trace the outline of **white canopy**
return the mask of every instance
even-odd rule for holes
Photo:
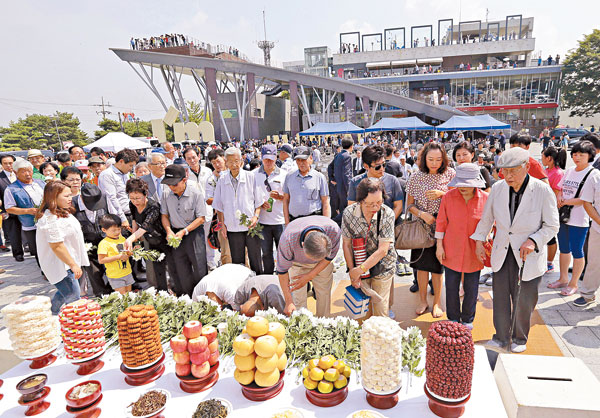
[[[94,147],[100,147],[105,151],[118,152],[125,148],[132,149],[144,149],[149,147],[149,144],[134,138],[122,132],[110,132],[96,141],[83,147],[85,151],[89,151]]]

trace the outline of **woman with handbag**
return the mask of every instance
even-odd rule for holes
[[[562,148],[552,146],[548,146],[542,153],[542,165],[545,167],[550,187],[558,199],[561,190],[560,188],[560,184],[564,175],[564,171],[566,167],[567,157],[567,152]],[[555,271],[553,262],[557,251],[557,238],[553,237],[547,244],[548,251],[547,266],[547,273]]]
[[[560,184],[561,191],[558,197],[558,202],[560,225],[558,237],[560,256],[560,278],[547,286],[552,289],[562,288],[561,295],[569,296],[577,293],[577,283],[585,265],[585,261],[583,248],[589,227],[590,218],[583,206],[583,201],[580,197],[582,188],[586,180],[593,168],[590,163],[594,161],[596,150],[592,143],[588,141],[580,141],[573,146],[571,153],[575,166],[567,169]],[[573,259],[573,269],[571,278],[569,281],[568,272],[571,262],[571,255]]]
[[[456,175],[447,186],[456,188],[446,193],[442,200],[436,222],[436,231],[437,247],[436,254],[439,261],[445,268],[447,316],[449,320],[462,323],[471,328],[475,315],[478,293],[479,275],[484,266],[475,253],[476,243],[470,237],[475,231],[478,223],[481,218],[488,194],[481,190],[486,185],[484,180],[480,177],[479,168],[475,163],[463,163],[456,168]],[[464,296],[462,308],[460,302],[459,289],[462,278],[463,280]]]
[[[410,177],[406,187],[407,197],[407,207],[409,212],[429,226],[433,235],[435,221],[438,213],[442,198],[448,190],[448,184],[455,175],[455,170],[449,166],[449,160],[444,148],[438,142],[428,142],[421,151],[419,161],[419,170]],[[417,276],[420,301],[415,314],[420,315],[426,312],[428,308],[427,297],[427,285],[430,273],[433,281],[434,299],[432,314],[435,319],[442,316],[443,312],[440,306],[443,268],[436,255],[436,244],[434,240],[432,245],[426,248],[415,249],[411,250],[411,268],[418,270]]]
[[[356,203],[348,206],[344,211],[342,219],[342,232],[344,256],[348,267],[352,285],[356,288],[361,288],[361,279],[366,279],[372,290],[381,296],[381,300],[376,302],[372,299],[373,316],[388,316],[389,308],[389,299],[396,267],[396,254],[394,246],[394,224],[395,220],[394,211],[383,203],[386,196],[382,180],[368,177],[361,181],[356,190]],[[357,249],[363,250],[363,257],[358,258]]]

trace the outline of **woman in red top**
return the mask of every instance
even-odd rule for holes
[[[485,187],[478,165],[471,163],[463,163],[456,168],[456,176],[449,182],[448,187],[454,187],[442,199],[436,223],[437,257],[445,269],[447,315],[449,320],[462,323],[471,328],[475,316],[480,272],[484,266],[476,255],[475,250],[476,243],[469,236],[474,233],[483,211],[488,194],[480,189]],[[465,293],[462,308],[460,304],[459,287],[462,279],[464,279],[463,287]]]

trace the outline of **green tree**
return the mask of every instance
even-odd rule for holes
[[[35,114],[29,115],[16,121],[11,121],[8,127],[0,127],[0,135],[3,139],[0,143],[0,150],[4,151],[15,150],[25,150],[33,148],[60,150],[59,134],[63,143],[69,141],[77,145],[84,145],[88,142],[86,134],[79,127],[80,123],[79,119],[73,116],[73,113],[61,112],[57,112],[53,115],[47,115]]]
[[[152,137],[152,132],[151,123],[148,121],[140,121],[136,122],[123,122],[123,128],[125,133],[130,136],[135,137],[139,136],[144,137]],[[94,132],[95,139],[99,139],[108,133],[121,131],[121,127],[118,121],[104,118],[98,124],[99,129]]]
[[[600,29],[594,29],[592,33],[585,36],[583,40],[579,42],[578,48],[567,55],[563,65],[563,75],[562,98],[564,102],[564,107],[570,109],[570,116],[581,116],[588,117],[600,113]]]
[[[187,101],[186,107],[188,114],[190,122],[194,122],[198,124],[205,120],[204,115],[204,107],[201,103],[193,101]],[[210,121],[210,118],[205,119]]]
[[[289,90],[284,90],[277,96],[286,99],[290,100],[290,95]]]

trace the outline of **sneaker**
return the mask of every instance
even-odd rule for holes
[[[491,274],[487,273],[482,275],[481,275],[479,279],[479,284],[485,284],[487,280],[491,277]]]
[[[526,345],[524,344],[511,343],[511,352],[514,353],[521,353],[525,351],[526,351]]]
[[[22,255],[18,255],[14,257],[17,262],[23,262],[24,260],[24,256]]]
[[[493,276],[490,276],[486,281],[486,283],[485,281],[486,286],[490,286],[491,288],[493,281]]]
[[[409,264],[404,264],[404,268],[405,272],[404,275],[407,276],[412,275],[413,273],[413,271]]]
[[[5,245],[1,245],[0,248],[1,251],[3,252],[7,252],[12,251]]]
[[[405,275],[405,268],[404,264],[400,263],[397,263],[396,266],[396,275],[401,276]]]
[[[414,279],[413,283],[409,289],[411,293],[415,293],[418,292],[419,288],[418,282],[415,280]]]
[[[495,352],[502,353],[506,352],[506,343],[502,343],[494,339],[490,339],[492,340],[484,341],[483,345],[486,350],[490,350]]]
[[[547,268],[546,273],[551,273],[555,271],[553,263],[547,263]]]
[[[463,323],[463,325],[471,330],[473,329],[473,323],[471,322],[469,323]]]
[[[390,309],[388,315],[390,319],[395,319],[395,312],[394,314],[393,310]]]
[[[595,302],[595,298],[591,299],[586,299],[585,297],[581,296],[574,300],[572,304],[578,307],[585,307]]]

